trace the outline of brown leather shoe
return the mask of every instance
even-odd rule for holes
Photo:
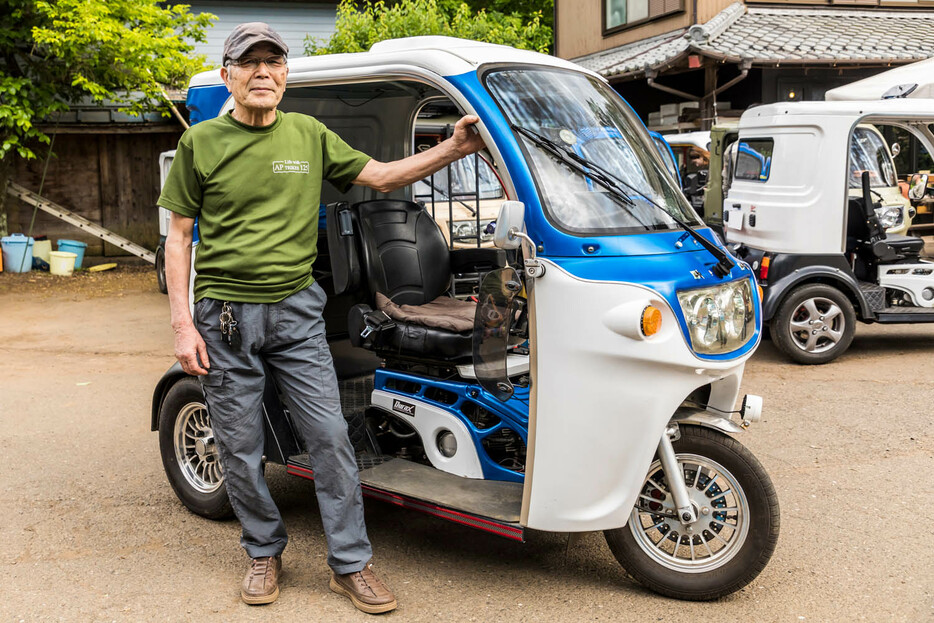
[[[281,570],[281,556],[252,558],[250,567],[242,583],[241,592],[241,597],[244,602],[251,605],[267,604],[276,600],[279,594],[278,578]]]
[[[366,613],[375,614],[387,612],[393,610],[398,606],[393,594],[390,590],[374,573],[372,563],[368,563],[363,570],[353,573],[340,575],[333,573],[329,585],[331,590],[339,594],[349,597],[356,608]]]

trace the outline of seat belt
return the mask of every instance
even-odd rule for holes
[[[395,322],[385,313],[380,310],[371,310],[363,315],[365,326],[361,334],[361,338],[365,340],[373,333],[378,333],[396,326]]]

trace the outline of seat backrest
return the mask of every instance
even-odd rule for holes
[[[339,202],[326,205],[326,245],[333,284],[334,295],[339,295],[358,288],[361,276],[361,270],[357,252],[354,233],[352,212],[347,202]],[[321,260],[321,236],[319,232],[319,257],[316,263],[316,269]]]
[[[397,304],[420,305],[431,301],[445,293],[449,288],[451,279],[449,249],[442,233],[428,212],[417,203],[400,200],[372,200],[353,205],[357,223],[362,269],[372,296],[378,291]]]
[[[864,210],[864,203],[861,198],[849,197],[847,207],[846,252],[855,251],[860,241],[868,241],[869,237],[869,231]]]

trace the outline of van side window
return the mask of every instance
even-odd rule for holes
[[[774,143],[772,139],[741,139],[739,143],[735,158],[735,165],[734,180],[767,181],[770,174],[771,158],[773,153]]]

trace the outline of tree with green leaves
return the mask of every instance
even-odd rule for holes
[[[526,14],[516,13],[506,14],[498,11],[474,10],[468,3],[457,0],[398,0],[392,3],[381,0],[360,5],[352,0],[342,0],[337,8],[336,30],[329,40],[323,41],[309,37],[305,41],[305,54],[310,55],[366,51],[375,43],[383,40],[422,35],[441,35],[507,45],[547,53],[552,46],[552,28],[544,23],[542,10],[536,10]],[[533,6],[535,0],[501,0],[495,5],[508,9],[512,6]],[[536,0],[539,4],[551,7],[551,0]]]
[[[205,58],[192,55],[194,41],[205,41],[205,30],[216,17],[210,14],[192,15],[186,5],[167,5],[157,0],[0,0],[0,231],[5,230],[6,185],[16,158],[35,159],[37,143],[50,143],[49,137],[39,126],[54,123],[54,116],[80,101],[110,102],[133,114],[156,110],[168,115],[164,88],[183,88],[192,74],[204,68]]]

